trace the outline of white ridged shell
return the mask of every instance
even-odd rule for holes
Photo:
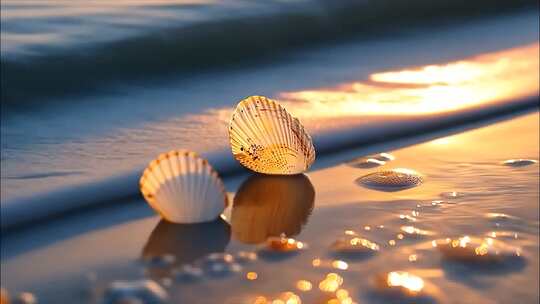
[[[380,171],[363,176],[357,179],[357,183],[358,183],[368,188],[384,191],[399,191],[417,186],[423,183],[424,179],[418,172],[410,169],[400,168],[384,171]]]
[[[227,204],[227,198],[224,186],[217,173],[204,158],[199,157],[196,153],[184,150],[177,150],[161,154],[148,165],[140,179],[140,189],[144,197],[152,208],[168,221],[176,223],[193,223],[206,222],[216,219],[222,212]]]
[[[311,138],[297,118],[292,117],[283,107],[276,102],[263,96],[251,96],[238,104],[232,116],[229,128],[229,135],[232,152],[235,158],[244,166],[259,173],[289,175],[305,172],[315,160],[315,150]]]

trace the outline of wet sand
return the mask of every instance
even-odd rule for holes
[[[413,302],[418,303],[537,303],[539,276],[539,187],[539,171],[538,162],[519,167],[501,164],[508,159],[539,159],[539,112],[534,112],[511,120],[393,151],[388,145],[381,152],[389,152],[396,158],[379,167],[366,168],[357,158],[372,152],[374,147],[347,151],[335,157],[340,164],[324,168],[318,167],[305,175],[292,177],[274,177],[255,175],[230,178],[225,181],[234,205],[224,213],[223,218],[211,223],[192,225],[175,225],[162,222],[146,205],[143,200],[73,216],[2,236],[1,284],[12,293],[27,291],[35,293],[41,303],[101,303],[104,290],[112,281],[148,278],[156,281],[167,291],[171,303],[252,303],[258,296],[273,300],[288,290],[300,297],[303,303],[323,303],[337,296],[359,303]],[[358,178],[372,172],[402,167],[412,169],[423,175],[424,181],[421,185],[400,191],[384,191],[369,189],[357,183]],[[406,271],[423,279],[423,288],[417,293],[387,286],[386,272]],[[265,238],[282,233],[302,242],[302,250],[283,253],[263,250]],[[490,238],[500,254],[478,251],[456,250],[451,240],[473,244],[478,239]],[[377,245],[351,252],[337,251],[334,242],[353,238],[365,239]],[[342,276],[341,292],[324,292],[319,289],[334,290],[325,279],[330,272]],[[203,275],[192,277],[178,269],[185,264],[201,267]],[[231,263],[228,256],[214,256],[213,262],[204,257],[214,252],[226,252],[237,260]],[[257,253],[258,258],[252,261],[244,251]],[[468,235],[471,241],[459,239]]]

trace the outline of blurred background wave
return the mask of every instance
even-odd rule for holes
[[[536,6],[538,1],[526,0],[503,1],[493,0],[466,1],[462,0],[409,0],[346,0],[342,1],[322,0],[226,0],[222,1],[204,0],[162,0],[158,1],[138,0],[117,1],[101,0],[82,1],[4,0],[1,4],[1,77],[3,110],[26,108],[22,103],[31,99],[37,107],[48,97],[91,92],[129,79],[147,81],[154,77],[162,77],[170,73],[190,73],[195,70],[213,69],[232,64],[248,64],[250,59],[269,60],[294,48],[304,48],[315,43],[325,43],[356,36],[367,39],[409,30],[419,26],[441,26],[451,22],[466,22],[481,16],[508,13],[513,10]]]

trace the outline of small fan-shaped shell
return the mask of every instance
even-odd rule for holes
[[[253,96],[239,102],[232,116],[229,129],[230,142],[233,155],[243,166],[260,173],[289,175],[302,173],[308,169],[315,160],[315,150],[311,138],[297,118],[292,117],[283,107],[276,102],[263,96]]]
[[[503,162],[503,165],[514,167],[518,167],[527,166],[539,162],[533,159],[511,159]]]
[[[423,182],[423,178],[420,174],[413,170],[401,168],[393,169],[392,170],[375,172],[361,177],[357,179],[357,183],[358,183],[368,188],[384,191],[396,191],[411,188],[419,185]]]
[[[216,171],[210,165],[207,161],[193,152],[178,150],[160,154],[157,159],[153,160],[145,170],[140,180],[140,189],[144,197],[151,207],[165,219],[175,223],[191,223],[206,222],[216,219],[227,205],[227,198],[224,186]]]

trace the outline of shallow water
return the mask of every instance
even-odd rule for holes
[[[112,281],[153,279],[167,291],[172,302],[203,303],[253,303],[256,299],[301,298],[302,303],[323,303],[332,298],[359,303],[415,302],[422,303],[537,303],[539,276],[539,163],[510,168],[502,163],[509,159],[539,159],[539,113],[535,112],[512,120],[390,152],[396,158],[377,168],[357,168],[347,164],[350,159],[364,156],[361,149],[342,154],[342,164],[309,173],[294,180],[294,190],[278,177],[247,177],[226,180],[228,190],[239,189],[233,200],[235,205],[224,213],[223,218],[211,223],[194,225],[174,225],[160,222],[141,201],[137,204],[56,222],[37,228],[39,236],[29,229],[2,239],[2,283],[10,292],[32,291],[44,302],[72,302],[77,299],[83,303],[100,303],[105,289]],[[410,168],[424,175],[424,184],[406,190],[391,192],[368,189],[355,183],[357,178],[368,173],[392,168]],[[369,250],[338,251],[335,244],[338,239],[369,239]],[[278,237],[282,232],[302,243],[294,246],[264,243],[266,236]],[[59,231],[72,230],[69,235],[59,235]],[[388,287],[389,282],[407,287]],[[228,253],[224,255],[208,255],[216,252]]]

